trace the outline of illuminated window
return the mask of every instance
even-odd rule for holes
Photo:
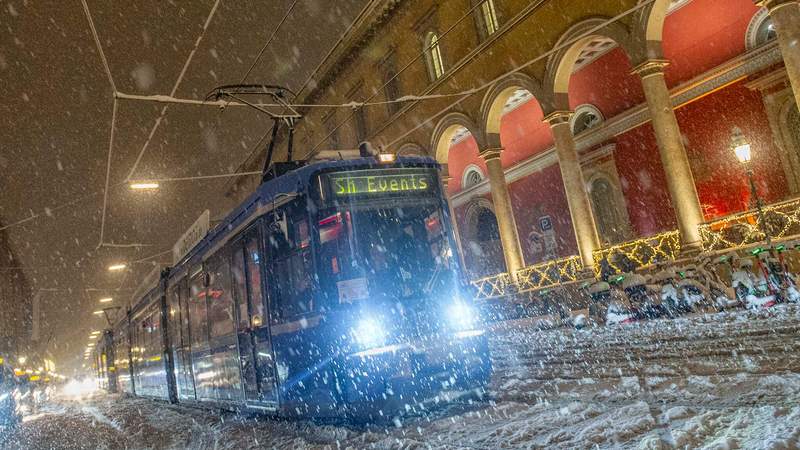
[[[499,28],[495,6],[493,0],[484,0],[480,6],[480,12],[483,25],[485,32],[487,36],[493,34]]]
[[[428,66],[429,74],[432,80],[438,80],[444,73],[444,69],[440,44],[438,35],[434,32],[430,32],[426,35],[425,44],[425,50]]]

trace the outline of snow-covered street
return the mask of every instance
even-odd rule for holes
[[[524,320],[499,324],[491,340],[496,372],[490,390],[491,401],[471,405],[463,404],[379,426],[359,427],[240,417],[144,400],[99,394],[84,402],[57,399],[26,418],[19,431],[3,443],[11,449],[118,448],[432,448],[750,448],[794,449],[800,447],[800,307],[781,306],[756,312],[743,311],[588,330],[537,330]]]

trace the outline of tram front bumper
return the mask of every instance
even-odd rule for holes
[[[346,370],[340,386],[343,399],[351,413],[360,416],[380,416],[391,415],[394,410],[402,410],[426,401],[446,391],[465,391],[482,387],[489,381],[491,370],[487,339],[483,331],[470,331],[455,334],[448,339],[432,337],[425,341],[385,346],[360,352],[349,356],[345,363]]]

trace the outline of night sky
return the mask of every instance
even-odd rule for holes
[[[36,218],[7,228],[12,245],[35,292],[42,289],[42,338],[62,369],[80,366],[89,331],[103,328],[105,320],[91,313],[101,306],[97,299],[113,295],[115,305],[126,306],[133,290],[153,267],[153,262],[171,263],[170,253],[131,265],[131,271],[111,274],[106,269],[110,263],[135,261],[170,250],[176,240],[204,209],[211,209],[212,220],[225,214],[224,193],[231,179],[163,183],[158,192],[132,192],[123,182],[130,171],[163,105],[120,100],[117,116],[115,143],[112,153],[104,242],[118,244],[145,244],[140,247],[97,247],[99,243],[113,94],[96,48],[80,1],[13,1],[0,4],[0,173],[0,219],[6,226],[38,214]],[[144,0],[117,2],[87,0],[118,91],[134,94],[169,94],[215,2],[207,0],[183,1]],[[172,105],[138,167],[134,179],[181,177],[233,172],[250,153],[272,122],[250,109]],[[217,85],[239,83],[293,0],[260,2],[221,2],[175,96],[200,100]],[[366,0],[299,0],[246,82],[280,84],[297,90],[355,17]]]

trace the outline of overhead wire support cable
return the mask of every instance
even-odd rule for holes
[[[282,26],[288,18],[298,1],[299,0],[294,0],[285,13],[279,22],[275,27],[269,37],[256,56],[248,69],[240,80],[239,85],[243,85],[252,71],[257,65],[263,55],[275,37]],[[217,115],[217,121],[215,121],[212,130],[212,134],[215,133],[218,126],[218,120],[229,105],[233,103],[230,99],[220,104],[220,109]],[[277,105],[268,105],[271,106],[279,106]]]
[[[107,155],[107,161],[105,183],[103,191],[103,202],[101,220],[100,236],[97,248],[99,248],[103,245],[105,229],[105,223],[107,206],[111,167],[112,155],[115,133],[115,125],[118,106],[118,101],[116,96],[113,101],[111,123],[109,137],[109,143]]]
[[[203,28],[187,58],[175,83],[169,95],[174,97],[193,58],[219,6],[220,0],[216,0],[209,13],[203,26]],[[152,139],[159,127],[169,106],[165,105],[162,109],[151,130],[131,169],[126,177],[126,181],[129,181],[133,176],[138,166]]]
[[[117,90],[107,59],[104,52],[94,23],[86,0],[81,0],[84,12],[86,17],[96,46],[108,79],[114,94],[116,94]]]

